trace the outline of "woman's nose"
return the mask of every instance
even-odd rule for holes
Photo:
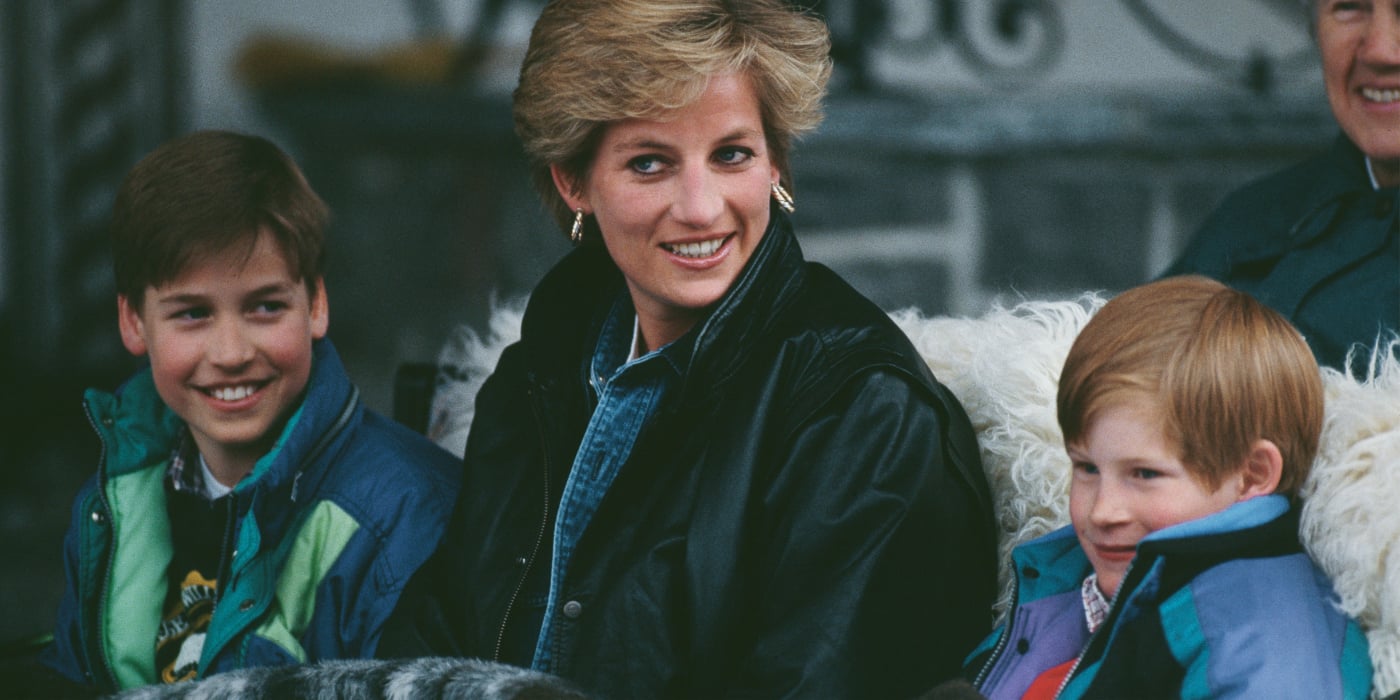
[[[724,209],[724,199],[716,176],[701,167],[683,173],[677,180],[678,186],[672,208],[673,217],[691,228],[702,229],[707,228],[719,218]]]

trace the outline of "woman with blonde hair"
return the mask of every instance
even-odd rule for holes
[[[464,491],[444,543],[410,585],[381,641],[379,656],[458,655],[500,660],[560,675],[599,697],[906,697],[956,673],[964,651],[989,630],[996,549],[989,497],[967,416],[885,314],[823,266],[804,262],[787,215],[793,208],[787,153],[795,136],[816,128],[830,68],[828,32],[821,21],[778,0],[558,0],[547,5],[534,28],[515,97],[515,122],[543,199],[576,246],[534,289],[517,343],[507,349],[479,394],[466,450]]]

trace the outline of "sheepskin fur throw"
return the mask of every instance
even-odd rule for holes
[[[401,660],[348,660],[326,661],[308,665],[253,668],[218,674],[197,682],[149,685],[113,696],[118,700],[236,700],[246,698],[298,698],[334,700],[419,700],[425,698],[448,700],[585,700],[586,696],[556,677],[503,664],[473,659],[449,658],[420,658]]]
[[[1008,611],[1011,595],[1010,552],[1015,546],[1067,524],[1070,469],[1056,415],[1055,402],[1060,371],[1075,336],[1106,298],[1089,293],[1075,300],[1023,302],[1011,308],[995,307],[979,318],[925,317],[913,309],[890,314],[937,376],[962,402],[976,431],[983,465],[993,494],[1000,537],[998,619]],[[1363,377],[1325,369],[1326,420],[1315,467],[1303,491],[1302,539],[1309,552],[1334,582],[1344,610],[1360,621],[1369,638],[1377,698],[1400,691],[1400,505],[1400,360],[1400,342],[1392,343]],[[498,307],[485,336],[464,328],[438,358],[445,369],[435,396],[431,434],[446,448],[462,454],[474,409],[473,398],[504,348],[518,337],[523,302]]]
[[[1356,377],[1329,369],[1322,370],[1327,406],[1318,455],[1308,482],[1304,486],[1301,537],[1310,555],[1332,579],[1344,612],[1358,620],[1367,634],[1373,666],[1374,697],[1384,697],[1400,691],[1400,358],[1400,342],[1391,342],[1388,352],[1375,352],[1373,364],[1364,376]]]
[[[504,349],[519,339],[526,299],[521,298],[493,304],[488,331],[483,334],[468,326],[460,326],[440,351],[437,363],[439,372],[433,397],[427,434],[436,443],[460,457],[464,454],[467,437],[475,409],[475,397],[489,374],[493,372]]]

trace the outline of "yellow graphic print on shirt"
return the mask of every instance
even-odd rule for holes
[[[180,585],[179,595],[170,602],[163,614],[156,642],[156,664],[160,681],[166,683],[195,679],[203,645],[213,614],[217,581],[203,577],[198,570],[188,572]]]

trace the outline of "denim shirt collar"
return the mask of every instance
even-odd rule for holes
[[[693,329],[678,339],[662,347],[643,354],[635,359],[631,358],[636,324],[636,314],[629,294],[625,289],[620,291],[604,319],[592,357],[589,379],[596,395],[605,383],[617,374],[622,368],[635,362],[649,360],[654,356],[659,357],[673,370],[677,377],[685,377],[690,361],[690,351],[695,343],[696,334]]]
[[[742,366],[754,339],[765,333],[799,292],[806,274],[804,259],[787,215],[773,206],[768,227],[742,272],[712,311],[687,333],[662,351],[683,379],[675,389],[680,401],[686,400],[692,384],[707,393],[724,382]],[[632,310],[625,280],[601,244],[587,242],[572,251],[547,273],[532,293],[521,324],[521,341],[530,371],[541,387],[591,383],[592,363],[604,325],[621,299]]]

